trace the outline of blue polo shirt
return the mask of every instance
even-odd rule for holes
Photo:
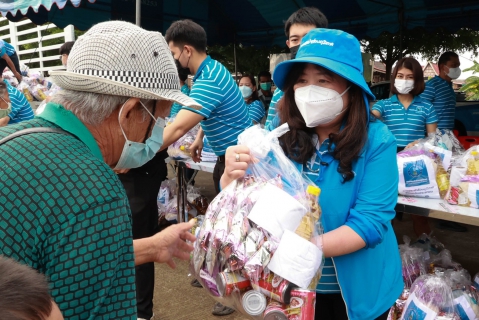
[[[265,115],[265,109],[262,102],[260,100],[256,100],[247,105],[248,107],[249,113],[251,120],[255,122],[256,123],[260,123],[263,118]]]
[[[445,80],[438,76],[426,82],[425,89],[423,93],[419,96],[424,100],[428,101],[433,104],[438,117],[438,129],[448,129],[452,130],[454,127],[456,96],[452,87],[452,83]]]
[[[212,148],[217,156],[225,155],[227,147],[232,146],[237,144],[237,138],[239,134],[252,125],[247,106],[237,85],[228,70],[220,63],[207,56],[200,66],[193,80],[194,83],[190,93],[190,97],[203,107],[197,108],[184,106],[182,108],[201,115],[205,118],[201,122],[201,126]]]
[[[174,117],[180,111],[182,107],[183,106],[176,102],[172,105],[170,113],[170,117]],[[190,92],[190,89],[186,83],[181,87],[181,92],[186,95],[189,96]]]
[[[0,40],[0,57],[7,53],[8,56],[13,56],[11,55],[15,54],[15,49],[12,45],[8,43],[3,40]]]
[[[274,118],[276,114],[276,106],[277,104],[283,96],[284,94],[284,92],[278,88],[277,87],[273,94],[268,112],[267,118],[265,123],[265,127],[269,126],[269,125]]]
[[[394,135],[397,141],[397,145],[403,147],[414,141],[426,137],[426,124],[436,123],[438,119],[436,112],[432,104],[422,99],[418,96],[415,96],[409,107],[406,110],[395,94],[388,99],[387,99],[378,101],[373,107],[372,109],[380,112],[382,118],[389,129]]]
[[[34,119],[34,114],[29,102],[23,94],[17,89],[6,82],[7,84],[7,90],[11,103],[12,112],[8,115],[10,118],[8,124],[13,124],[28,120]]]

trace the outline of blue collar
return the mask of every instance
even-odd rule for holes
[[[390,99],[393,103],[394,102],[398,103],[402,105],[403,104],[399,101],[398,96],[399,95],[395,94],[394,95],[390,97]],[[410,105],[411,105],[416,102],[419,98],[419,96],[413,96],[413,99]]]
[[[437,79],[439,80],[446,83],[447,85],[452,86],[452,82],[453,81],[449,82],[448,81],[444,79],[439,76],[435,76],[435,78],[439,78]]]
[[[193,79],[194,82],[199,76],[202,72],[202,71],[207,64],[212,60],[210,56],[208,55],[203,61],[199,67]]]

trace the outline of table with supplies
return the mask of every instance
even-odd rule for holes
[[[403,196],[399,196],[396,207],[396,211],[439,219],[457,222],[470,225],[479,226],[479,210],[475,208],[452,205],[441,199],[416,198]]]

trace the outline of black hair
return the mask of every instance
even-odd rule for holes
[[[452,57],[459,58],[459,56],[454,52],[452,52],[448,51],[450,52],[445,52],[442,54],[441,55],[438,61],[438,66],[442,65],[446,65],[448,61],[450,61]]]
[[[395,80],[400,69],[405,68],[413,72],[414,83],[414,87],[409,93],[414,96],[418,96],[424,91],[425,87],[423,70],[421,66],[417,60],[412,57],[407,57],[399,60],[396,65],[391,76],[390,91],[395,94],[399,93],[394,84]]]
[[[258,82],[260,81],[260,77],[267,77],[271,79],[272,77],[271,78],[271,73],[269,71],[263,70],[265,71],[260,71],[257,78],[258,78]]]
[[[0,290],[1,294],[0,301],[0,308],[2,315],[2,319],[23,320],[44,320],[48,318],[52,311],[53,305],[49,292],[49,288],[47,280],[45,276],[28,266],[21,264],[14,260],[0,255]]]
[[[200,25],[189,19],[180,20],[173,22],[166,32],[165,35],[165,39],[167,43],[173,42],[176,46],[181,47],[185,45],[191,46],[197,51],[202,53],[206,52],[207,42],[207,38],[205,30]]]
[[[328,28],[328,21],[325,15],[318,9],[314,7],[305,7],[301,8],[292,14],[288,19],[285,24],[285,35],[289,40],[290,29],[293,24],[310,25],[315,25],[316,28]]]
[[[70,41],[65,43],[60,47],[59,51],[61,56],[62,55],[65,54],[69,55],[73,46],[75,42],[76,41]]]

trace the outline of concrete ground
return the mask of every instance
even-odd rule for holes
[[[217,317],[210,314],[215,301],[207,295],[204,289],[192,287],[190,283],[192,279],[189,275],[188,262],[178,262],[176,269],[172,270],[166,265],[156,264],[156,275],[154,305],[155,320],[210,320],[214,319],[231,320],[243,320],[248,319],[236,312],[229,316]],[[430,219],[430,224],[433,229],[433,233],[452,253],[453,259],[463,265],[473,275],[479,271],[479,227],[468,226],[468,232],[462,233],[456,233],[442,230],[435,228],[436,223],[435,219]],[[399,243],[403,243],[403,235],[407,235],[413,239],[415,239],[410,216],[405,214],[402,221],[394,220],[394,227]],[[210,199],[214,198],[214,190],[211,173],[199,172],[195,180],[196,186],[201,188],[201,193]],[[173,173],[170,169],[169,177],[173,177]]]

